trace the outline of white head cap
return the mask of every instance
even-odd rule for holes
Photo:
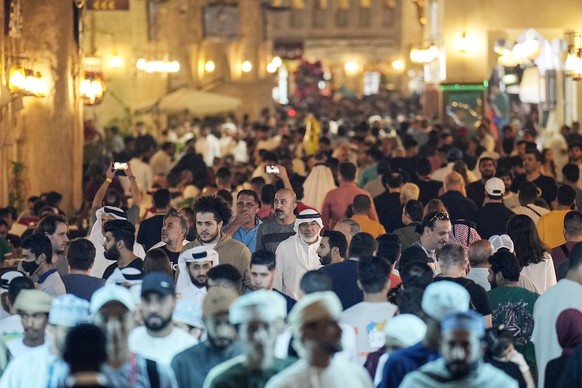
[[[489,238],[490,243],[491,242],[493,249],[493,253],[496,253],[499,249],[503,248],[507,249],[512,253],[514,253],[514,244],[510,236],[506,234],[501,234],[503,235],[494,235]]]
[[[387,344],[397,344],[403,347],[409,347],[421,341],[425,336],[427,329],[426,324],[418,317],[412,314],[401,314],[390,319],[384,329],[387,338],[386,340]]]
[[[468,291],[462,286],[454,282],[442,280],[431,283],[424,291],[422,302],[422,308],[425,313],[432,318],[440,321],[444,315],[454,312],[466,312],[469,308],[470,297]]]
[[[111,284],[101,287],[92,295],[90,309],[92,314],[97,312],[106,304],[110,302],[118,302],[125,306],[129,311],[133,312],[136,308],[132,295],[129,290],[121,286]]]
[[[245,323],[253,320],[267,322],[272,322],[284,319],[287,311],[285,298],[273,291],[263,290],[258,290],[241,296],[231,304],[229,312],[229,319],[232,324],[236,324]]]

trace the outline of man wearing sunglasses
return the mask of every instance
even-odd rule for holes
[[[452,227],[448,214],[444,212],[431,212],[423,219],[417,230],[420,234],[420,239],[411,245],[418,245],[425,250],[430,260],[429,264],[436,273],[437,265],[436,250],[440,250],[449,240],[449,233]]]

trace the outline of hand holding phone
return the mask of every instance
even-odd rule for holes
[[[128,165],[127,163],[115,162],[114,162],[113,166],[113,170],[120,170],[124,171],[128,169]]]
[[[275,165],[266,165],[265,167],[265,171],[267,174],[271,174],[278,175],[280,172],[279,167]]]

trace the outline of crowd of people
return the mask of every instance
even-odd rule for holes
[[[445,127],[422,118],[379,116],[399,104],[373,99],[364,101],[319,101],[320,117],[307,116],[307,109],[287,110],[256,123],[190,121],[164,131],[158,142],[139,125],[136,136],[121,137],[116,127],[106,132],[108,162],[98,159],[86,166],[84,202],[76,213],[67,215],[59,206],[62,195],[51,191],[29,199],[27,209],[20,213],[10,206],[0,209],[0,247],[6,266],[0,278],[0,387],[326,387],[582,387],[582,216],[576,205],[581,198],[582,143],[577,124],[542,139],[534,128],[497,127],[485,117],[474,130]]]

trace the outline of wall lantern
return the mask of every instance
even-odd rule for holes
[[[99,104],[102,100],[104,96],[105,92],[107,88],[103,79],[103,74],[99,72],[84,71],[83,78],[80,85],[81,96],[83,100],[86,105],[95,105]]]
[[[19,65],[15,65],[10,69],[9,76],[9,88],[12,93],[21,93],[25,96],[43,97],[47,95],[48,89],[47,83],[46,81],[40,72],[25,68]]]
[[[569,42],[567,58],[565,64],[566,72],[568,76],[577,81],[582,80],[582,32],[573,32],[566,34]]]
[[[242,72],[247,73],[249,73],[252,69],[252,64],[250,61],[246,60],[243,63],[242,61],[241,68]]]

